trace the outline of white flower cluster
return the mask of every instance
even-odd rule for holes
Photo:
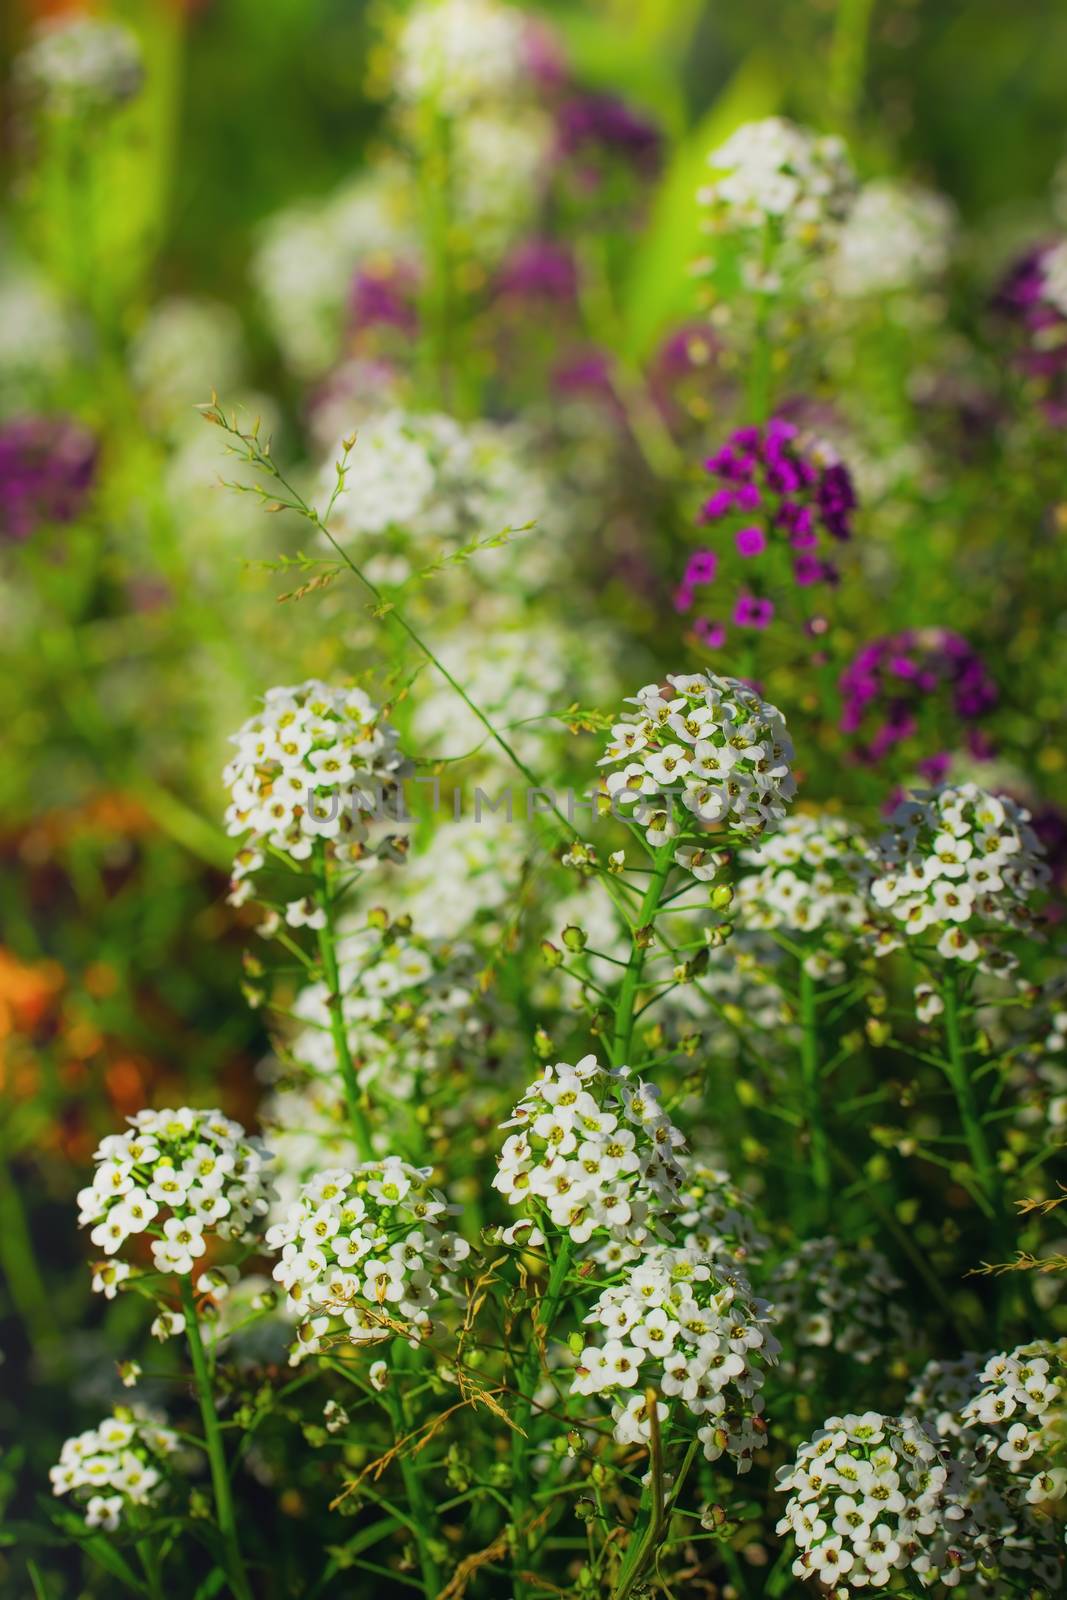
[[[599,765],[626,764],[608,776],[606,785],[615,805],[632,806],[651,846],[658,847],[685,831],[701,832],[702,825],[722,823],[751,834],[761,834],[769,823],[780,821],[796,787],[790,768],[794,748],[779,710],[736,679],[703,673],[667,676],[667,693],[657,684],[647,685],[625,703],[639,707],[637,713],[625,713],[613,727],[611,740]],[[718,869],[715,852],[706,845],[679,845],[674,860],[702,880],[712,879]],[[688,824],[681,819],[673,795],[689,815]]]
[[[954,1588],[976,1565],[970,1546],[970,1519],[962,1497],[965,1486],[958,1468],[930,1434],[914,1419],[889,1417],[874,1412],[830,1418],[799,1451],[794,1463],[778,1470],[778,1488],[791,1496],[776,1531],[793,1535],[799,1552],[791,1567],[795,1577],[815,1580],[838,1600],[860,1589],[887,1587],[896,1573],[906,1573],[925,1589],[937,1583]]]
[[[914,1336],[911,1322],[900,1301],[901,1283],[880,1251],[867,1245],[845,1244],[830,1235],[802,1241],[796,1251],[778,1265],[767,1288],[790,1343],[800,1349],[823,1349],[867,1365],[906,1345]]]
[[[861,835],[843,819],[829,815],[794,814],[784,819],[775,833],[741,854],[741,861],[752,870],[741,877],[737,885],[735,906],[738,923],[756,929],[786,929],[795,934],[819,933],[839,936],[841,944],[857,933],[869,919],[865,890],[870,874],[869,851]],[[826,954],[821,950],[807,954],[805,965],[816,977],[826,972]]]
[[[79,1226],[92,1226],[91,1242],[111,1258],[131,1236],[145,1233],[150,1238],[155,1271],[188,1277],[205,1251],[207,1236],[249,1244],[258,1238],[273,1195],[268,1169],[272,1158],[264,1144],[218,1110],[182,1109],[145,1110],[130,1118],[131,1132],[105,1137],[94,1156],[97,1166],[92,1186],[79,1192]],[[111,1299],[131,1271],[126,1262],[108,1262],[98,1270],[92,1287]]]
[[[1029,899],[1048,883],[1050,875],[1028,811],[1008,797],[991,794],[970,783],[917,793],[897,806],[877,846],[871,897],[877,908],[890,912],[899,930],[913,939],[931,933],[941,957],[976,963],[995,973],[1007,971],[1011,957],[996,951],[990,937],[991,925],[1032,933],[1035,925]],[[876,938],[880,953],[900,945],[892,926]]]
[[[734,1183],[728,1173],[692,1156],[684,1162],[684,1174],[679,1197],[679,1209],[674,1220],[676,1231],[687,1249],[697,1251],[702,1257],[743,1266],[758,1260],[767,1248],[769,1241],[758,1229],[753,1217],[751,1201]]]
[[[582,1245],[598,1233],[640,1245],[676,1205],[681,1173],[675,1153],[685,1140],[660,1105],[656,1088],[628,1076],[628,1069],[604,1069],[591,1054],[574,1065],[563,1063],[547,1066],[501,1126],[520,1128],[505,1140],[493,1184],[513,1206],[527,1208],[527,1217],[504,1234],[512,1241],[521,1236],[529,1243],[544,1242],[539,1222],[546,1210],[554,1226]]]
[[[1067,238],[1048,249],[1041,258],[1042,290],[1044,299],[1067,318]]]
[[[415,838],[404,872],[404,904],[415,925],[427,938],[449,940],[460,938],[494,941],[499,933],[500,916],[513,898],[521,881],[528,837],[521,818],[508,822],[502,811],[441,822],[428,839]]]
[[[478,1034],[486,1030],[488,1018],[484,997],[477,995],[475,966],[470,948],[425,939],[410,932],[405,921],[382,928],[365,926],[356,932],[343,932],[338,941],[338,973],[343,1015],[360,1086],[375,1084],[377,1096],[423,1099],[453,1054],[462,1048],[470,1070]],[[329,990],[322,982],[301,989],[291,1012],[306,1025],[288,1047],[294,1061],[317,1077],[328,1078],[337,1072],[330,1026]]]
[[[944,196],[917,186],[882,178],[863,186],[842,227],[832,268],[833,287],[840,293],[854,297],[882,294],[919,287],[939,278],[949,266],[956,223],[955,207]]]
[[[15,79],[26,92],[38,97],[49,110],[63,114],[102,108],[128,100],[140,90],[144,73],[142,55],[136,36],[120,24],[74,14],[58,17],[39,25],[30,44],[15,61]]]
[[[347,455],[344,486],[336,498],[330,520],[331,532],[343,543],[347,539],[366,541],[369,557],[364,566],[372,582],[400,583],[443,552],[448,553],[472,539],[487,539],[510,528],[541,520],[549,504],[545,484],[524,460],[524,440],[509,426],[487,422],[463,425],[447,415],[391,409],[357,430],[355,446]],[[336,464],[344,455],[341,441],[328,456],[322,474],[323,493],[332,494],[336,481]],[[544,537],[539,526],[538,535],[518,536],[515,546],[521,561],[531,547],[530,540]],[[506,549],[480,555],[479,562],[509,555]]]
[[[429,1309],[453,1287],[451,1271],[471,1253],[463,1237],[440,1226],[440,1219],[456,1210],[427,1182],[431,1169],[417,1169],[395,1156],[352,1169],[325,1170],[306,1184],[284,1220],[267,1230],[267,1246],[282,1253],[272,1275],[287,1292],[289,1308],[303,1317],[290,1360],[293,1364],[318,1351],[331,1332],[357,1344],[404,1336],[415,1344],[430,1330]]]
[[[456,222],[464,229],[480,262],[498,262],[510,246],[531,231],[551,168],[555,136],[552,120],[536,106],[506,106],[464,114],[455,124],[453,146],[453,205]]]
[[[335,687],[311,678],[299,686],[271,688],[264,697],[264,710],[247,720],[231,741],[239,752],[224,770],[223,779],[232,796],[226,815],[228,834],[249,837],[235,860],[233,904],[251,897],[250,877],[264,865],[267,846],[299,862],[311,858],[315,839],[329,840],[336,852],[355,862],[368,852],[368,820],[391,804],[404,768],[396,731],[362,689]]]
[[[232,306],[210,300],[175,297],[155,305],[137,331],[130,348],[130,368],[133,381],[155,415],[164,419],[179,418],[184,422],[196,404],[209,400],[213,390],[229,396],[242,380],[245,357],[241,322]]]
[[[707,158],[716,175],[712,183],[699,192],[700,201],[710,208],[712,227],[717,230],[752,229],[773,225],[786,237],[808,243],[820,243],[846,216],[855,194],[856,179],[843,141],[835,136],[821,136],[778,116],[743,125]]]
[[[396,44],[394,86],[399,98],[410,104],[427,104],[444,115],[460,116],[484,101],[505,101],[519,89],[526,74],[526,20],[522,12],[498,0],[419,0],[405,19]]]
[[[287,209],[266,220],[249,268],[276,342],[289,368],[305,379],[326,372],[342,355],[345,318],[354,277],[359,267],[380,268],[417,260],[408,180],[395,162],[377,162],[373,170],[320,202]]]
[[[954,1362],[929,1362],[908,1396],[907,1409],[948,1441],[964,1475],[963,1499],[973,1522],[973,1544],[980,1563],[977,1576],[982,1592],[1005,1597],[1018,1592],[1018,1579],[1056,1593],[1064,1578],[1065,1550],[1056,1535],[1056,1523],[1048,1514],[1067,1494],[1067,1470],[1062,1465],[1067,1426],[1063,1402],[1063,1353],[1051,1345],[1037,1344],[986,1359],[968,1355]]]
[[[1067,1340],[1055,1345],[1039,1341],[990,1358],[978,1375],[979,1391],[961,1411],[964,1422],[996,1432],[998,1440],[996,1455],[1015,1472],[1025,1472],[1027,1463],[1042,1456],[1050,1458],[1067,1443]],[[1067,1484],[1065,1477],[1059,1491],[1062,1495]]]
[[[740,1473],[747,1471],[766,1434],[759,1391],[764,1381],[764,1364],[774,1364],[780,1347],[771,1330],[771,1307],[754,1297],[745,1277],[695,1249],[659,1246],[648,1251],[620,1285],[605,1289],[584,1321],[597,1327],[604,1339],[584,1347],[572,1386],[573,1393],[611,1395],[616,1439],[621,1444],[647,1443],[652,1428],[645,1390],[653,1387],[662,1398],[656,1402],[661,1423],[666,1425],[674,1399],[702,1422],[697,1434],[709,1462],[729,1455]]]
[[[585,691],[586,703],[594,703],[613,688],[610,674],[611,642],[592,625],[579,640],[561,623],[550,618],[519,621],[510,607],[492,606],[466,613],[464,625],[443,639],[436,653],[443,666],[496,726],[508,725],[508,742],[528,759],[544,748],[544,740],[561,726],[552,714],[576,699],[579,687]],[[420,683],[421,693],[410,724],[414,743],[427,757],[468,755],[487,743],[484,726],[439,675],[426,673]],[[492,758],[497,747],[489,745],[485,753]]]
[[[85,1504],[85,1519],[88,1526],[110,1531],[118,1529],[129,1506],[146,1507],[160,1500],[167,1486],[164,1474],[166,1458],[180,1450],[178,1435],[156,1421],[122,1408],[97,1426],[63,1442],[58,1463],[49,1472],[54,1495],[61,1496],[70,1493]]]

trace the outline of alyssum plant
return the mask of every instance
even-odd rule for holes
[[[290,1083],[321,1118],[319,1138],[301,1143],[279,1125],[278,1156],[217,1110],[146,1110],[101,1145],[80,1212],[98,1253],[93,1287],[146,1300],[160,1341],[184,1344],[200,1429],[134,1401],[64,1446],[52,1486],[83,1509],[79,1543],[132,1593],[175,1594],[190,1539],[207,1548],[209,1568],[198,1593],[256,1594],[263,1562],[234,1508],[244,1473],[288,1429],[313,1459],[300,1481],[332,1504],[339,1530],[306,1592],[352,1566],[427,1596],[684,1593],[707,1576],[741,1594],[781,1595],[805,1581],[840,1598],[865,1588],[974,1595],[1052,1592],[1062,1572],[1064,1344],[1041,1340],[1038,1306],[1006,1291],[988,1324],[951,1329],[961,1360],[908,1368],[906,1324],[888,1313],[899,1283],[887,1266],[852,1268],[869,1246],[830,1233],[838,1206],[864,1211],[866,1190],[852,1182],[845,1118],[826,1086],[856,1052],[851,1021],[869,1001],[878,961],[903,949],[918,974],[923,1058],[945,1077],[940,1146],[1001,1245],[1010,1249],[1011,1204],[997,1150],[999,1065],[975,1036],[980,987],[1005,981],[1047,875],[1024,810],[965,784],[908,799],[876,842],[834,818],[792,813],[794,751],[781,714],[744,682],[693,672],[642,687],[614,718],[600,764],[619,845],[608,852],[550,816],[561,876],[602,897],[624,938],[601,950],[575,920],[544,946],[545,1010],[507,1011],[489,967],[475,978],[463,944],[423,938],[403,909],[411,838],[387,832],[370,797],[416,770],[387,711],[360,688],[312,681],[272,690],[234,738],[226,824],[237,841],[232,900],[257,915],[263,955],[249,955],[249,994],[272,1011]],[[786,1023],[754,1051],[769,1087],[763,1137],[775,1130],[789,1205],[739,1189],[708,1157],[729,1149],[738,1107],[717,1106],[698,1031],[712,1017],[748,1038],[745,1005],[721,1000],[723,973],[748,971],[776,993]],[[298,496],[259,439],[213,406],[208,416],[269,480],[268,499],[297,510],[330,540],[329,521]],[[375,610],[449,677],[397,598],[382,596],[338,544],[339,561],[368,587]],[[517,1029],[525,1079],[483,1079],[488,1028]],[[860,1231],[897,1245],[906,1228],[874,1200]],[[503,733],[455,686],[506,758],[528,772]],[[288,1367],[254,1361],[257,1337],[289,1348]],[[441,1105],[443,1088],[476,1137],[464,1142]],[[570,1060],[553,1060],[559,1036],[574,1042]]]

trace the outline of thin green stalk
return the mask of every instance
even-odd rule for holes
[[[615,1068],[628,1064],[635,1023],[635,1006],[648,946],[639,935],[642,930],[651,926],[659,909],[666,881],[673,861],[674,843],[669,839],[654,852],[652,871],[637,916],[637,928],[632,938],[630,956],[620,987],[615,1010],[613,1036],[611,1046],[611,1063]]]
[[[374,1151],[346,1029],[337,958],[332,898],[329,889],[325,851],[322,841],[316,841],[315,865],[319,883],[317,900],[325,918],[325,926],[318,929],[318,946],[327,989],[330,1029],[353,1137],[361,1161],[373,1160]]]
[[[1006,1214],[1001,1178],[983,1124],[968,1066],[961,1025],[959,976],[950,964],[941,988],[944,1007],[944,1027],[946,1046],[945,1070],[956,1099],[964,1135],[977,1181],[996,1223],[998,1242],[1004,1241]]]
[[[201,1337],[193,1291],[189,1277],[184,1275],[180,1281],[185,1327],[204,1433],[204,1442],[209,1461],[218,1524],[225,1549],[228,1574],[232,1590],[239,1600],[254,1600],[238,1542],[235,1511],[220,1425],[215,1408],[212,1381],[206,1354]]]
[[[541,1354],[538,1340],[534,1336],[515,1381],[519,1398],[512,1414],[511,1449],[512,1482],[511,1489],[511,1519],[516,1541],[516,1563],[528,1553],[524,1538],[520,1537],[519,1530],[531,1507],[530,1441],[527,1435],[533,1411],[533,1396],[540,1376]],[[538,1323],[547,1340],[564,1292],[573,1252],[572,1239],[567,1235],[562,1238],[538,1312]],[[524,1600],[526,1586],[516,1573],[514,1600]]]
[[[399,1463],[406,1496],[411,1513],[411,1526],[417,1546],[424,1590],[427,1600],[435,1600],[443,1585],[441,1576],[432,1547],[433,1533],[437,1520],[435,1508],[427,1494],[417,1464],[410,1451],[400,1451]],[[396,1446],[411,1430],[411,1421],[406,1396],[399,1387],[412,1370],[409,1348],[402,1338],[393,1342],[393,1370],[382,1396],[390,1415]]]
[[[829,1140],[822,1112],[816,983],[801,961],[799,965],[799,993],[801,1032],[800,1065],[802,1106],[807,1129],[809,1164],[818,1222],[823,1224],[829,1215],[832,1186],[832,1172]]]
[[[837,127],[843,132],[851,131],[863,93],[866,71],[871,20],[876,0],[838,0],[834,31],[830,51],[829,98]]]
[[[690,1443],[668,1500],[663,1494],[664,1468],[661,1431],[655,1406],[660,1396],[650,1389],[650,1483],[642,1498],[642,1505],[647,1497],[650,1504],[649,1515],[643,1534],[629,1547],[612,1600],[627,1600],[645,1574],[665,1533],[698,1448],[697,1440]]]

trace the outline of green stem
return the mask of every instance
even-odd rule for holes
[[[325,925],[318,930],[318,946],[327,989],[331,1036],[342,1083],[353,1139],[361,1161],[371,1161],[375,1155],[350,1047],[344,1015],[337,957],[332,898],[329,891],[325,847],[321,839],[315,845],[315,863],[319,884],[317,901],[325,917]]]
[[[875,0],[839,0],[830,52],[830,70],[829,99],[838,128],[845,133],[851,130],[862,95],[866,73],[870,26]]]
[[[822,1114],[816,984],[801,962],[799,966],[799,991],[801,1034],[800,1062],[802,1107],[807,1127],[810,1170],[818,1222],[823,1225],[829,1216],[832,1185],[832,1173],[829,1141]]]
[[[519,1398],[512,1415],[511,1448],[512,1483],[511,1490],[511,1521],[515,1536],[515,1559],[528,1558],[530,1553],[525,1537],[520,1537],[519,1529],[531,1506],[530,1440],[527,1436],[533,1409],[533,1395],[540,1377],[541,1357],[538,1340],[534,1337],[515,1381]],[[538,1312],[538,1324],[547,1340],[563,1295],[573,1253],[571,1238],[567,1235],[562,1238]],[[526,1587],[516,1573],[514,1581],[514,1600],[523,1600]]]
[[[643,1577],[665,1532],[698,1448],[697,1440],[690,1442],[669,1498],[665,1500],[663,1493],[663,1464],[662,1441],[658,1420],[652,1416],[650,1433],[650,1469],[651,1483],[641,1499],[651,1501],[648,1520],[641,1537],[629,1547],[612,1600],[626,1600]]]
[[[654,852],[651,874],[637,916],[637,927],[632,938],[630,955],[620,987],[615,1009],[614,1028],[611,1046],[611,1063],[615,1068],[628,1064],[636,1018],[635,1007],[647,950],[641,931],[652,926],[658,911],[673,859],[674,841],[669,839]]]
[[[967,1062],[960,1017],[960,990],[958,973],[950,966],[943,981],[944,1027],[947,1054],[946,1073],[956,1099],[964,1135],[977,1180],[996,1225],[998,1242],[1004,1241],[1006,1217],[1002,1183],[981,1117]]]
[[[218,1524],[226,1553],[226,1563],[231,1587],[238,1600],[252,1600],[252,1593],[238,1542],[235,1512],[220,1425],[215,1408],[211,1376],[201,1336],[194,1297],[190,1279],[184,1275],[180,1281],[186,1332],[204,1433],[204,1442],[209,1461]]]
[[[404,1488],[411,1514],[411,1525],[417,1546],[426,1600],[435,1600],[443,1585],[441,1576],[432,1547],[433,1531],[436,1525],[436,1514],[411,1451],[400,1451],[399,1460]],[[412,1371],[409,1348],[403,1339],[396,1339],[392,1345],[394,1358],[390,1375],[382,1396],[390,1415],[396,1446],[411,1430],[411,1419],[406,1396],[400,1387]]]

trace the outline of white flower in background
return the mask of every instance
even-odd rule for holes
[[[904,1413],[918,1419],[943,1439],[959,1438],[967,1428],[960,1414],[965,1405],[976,1393],[978,1376],[986,1359],[969,1351],[956,1359],[933,1359],[925,1365],[910,1389],[905,1402]]]
[[[837,816],[796,813],[784,819],[774,833],[739,855],[747,870],[736,885],[735,912],[740,925],[756,929],[784,929],[799,935],[830,935],[832,944],[848,942],[870,919],[864,889],[870,876],[869,849],[856,828]],[[817,957],[809,954],[804,962],[810,971]],[[822,936],[814,942],[821,948],[826,940]]]
[[[876,295],[920,287],[943,276],[950,262],[957,219],[954,206],[944,196],[917,186],[886,179],[869,182],[861,190],[842,227],[831,269],[834,290],[849,296]]]
[[[452,201],[456,223],[465,230],[478,261],[496,263],[513,243],[534,231],[554,148],[555,132],[550,118],[538,109],[505,107],[499,110],[478,110],[457,121],[452,149]]]
[[[522,879],[530,838],[523,815],[509,822],[504,812],[485,809],[478,815],[466,815],[457,821],[439,817],[429,838],[416,832],[404,870],[404,905],[414,924],[426,938],[449,941],[464,938],[483,946],[498,939],[502,918],[514,901]],[[470,797],[468,811],[474,810],[474,797]]]
[[[419,0],[405,18],[396,42],[394,89],[401,100],[413,105],[427,104],[444,115],[459,116],[484,102],[509,102],[522,86],[527,70],[526,42],[528,22],[522,11],[496,0]]]
[[[145,1110],[130,1118],[131,1132],[105,1137],[94,1156],[97,1166],[92,1185],[79,1192],[79,1226],[91,1227],[90,1241],[108,1257],[116,1255],[133,1235],[147,1235],[156,1272],[186,1276],[198,1271],[211,1236],[248,1245],[259,1239],[273,1193],[268,1169],[272,1158],[263,1143],[217,1110],[182,1109]],[[118,1280],[101,1265],[93,1283],[108,1299],[130,1274]]]
[[[736,1186],[728,1173],[693,1155],[682,1160],[683,1177],[679,1197],[679,1209],[672,1225],[685,1249],[697,1252],[703,1257],[742,1267],[759,1260],[768,1247],[770,1241],[756,1227],[751,1199]]]
[[[19,87],[39,100],[50,111],[60,114],[98,110],[127,101],[139,92],[145,74],[140,46],[134,34],[121,24],[78,15],[67,15],[49,19],[38,26],[30,43],[14,61],[14,78]]]
[[[695,1249],[659,1246],[649,1249],[618,1284],[604,1290],[584,1322],[595,1327],[600,1337],[582,1349],[571,1392],[588,1395],[606,1394],[612,1399],[616,1441],[622,1444],[649,1441],[651,1426],[645,1403],[646,1388],[657,1390],[660,1426],[666,1433],[674,1410],[686,1410],[701,1422],[697,1434],[709,1462],[726,1454],[743,1474],[767,1436],[759,1390],[764,1383],[764,1366],[776,1362],[779,1346],[772,1332],[771,1306],[755,1297],[744,1275]]]
[[[660,1105],[657,1089],[621,1070],[602,1068],[591,1054],[574,1065],[559,1063],[545,1068],[501,1127],[521,1129],[506,1139],[493,1183],[509,1203],[539,1225],[546,1212],[554,1226],[580,1244],[606,1237],[641,1244],[676,1206],[681,1173],[676,1153],[685,1140]]]
[[[1062,1448],[1067,1439],[1067,1340],[1056,1343],[1036,1342],[990,1358],[977,1376],[978,1391],[961,1412],[964,1421],[989,1431],[997,1440],[997,1456],[1015,1472],[1026,1471],[1025,1463],[1044,1454],[1051,1457],[1057,1444]]]
[[[792,1534],[799,1552],[791,1567],[795,1577],[814,1580],[840,1600],[859,1590],[885,1587],[896,1573],[906,1573],[924,1589],[938,1583],[952,1588],[975,1569],[971,1520],[963,1500],[964,1476],[941,1443],[912,1418],[888,1417],[870,1410],[860,1415],[832,1416],[798,1452],[794,1463],[777,1471],[778,1490],[791,1496],[776,1531]]]
[[[231,741],[239,752],[224,769],[223,780],[232,795],[226,816],[228,834],[246,839],[234,866],[235,897],[246,898],[251,886],[245,881],[262,866],[267,845],[299,862],[311,858],[315,839],[328,840],[335,851],[356,862],[369,852],[368,823],[390,813],[404,769],[396,731],[362,689],[335,687],[311,678],[299,686],[271,688],[264,697],[264,710],[246,721]]]
[[[240,320],[233,308],[220,302],[177,297],[160,302],[148,312],[132,340],[129,359],[131,376],[152,415],[163,420],[186,420],[197,404],[209,401],[213,390],[228,397],[242,380],[245,362],[244,339]]]
[[[98,1426],[64,1441],[58,1463],[49,1470],[54,1496],[70,1494],[84,1506],[86,1524],[111,1532],[120,1527],[130,1507],[140,1508],[158,1505],[167,1491],[168,1458],[180,1451],[179,1436],[154,1416],[121,1406]]]
[[[1046,300],[1067,318],[1067,239],[1046,250],[1041,259],[1041,270],[1043,278],[1043,295]]]
[[[996,948],[991,935],[1003,928],[1033,935],[1036,925],[1030,899],[1048,883],[1050,874],[1027,810],[1008,797],[993,795],[971,783],[915,793],[896,808],[875,848],[875,872],[869,892],[877,911],[890,914],[892,923],[875,945],[880,954],[899,945],[898,933],[917,939],[925,936],[943,958],[974,963],[996,975],[1010,970],[1014,958]]]
[[[73,352],[72,330],[69,319],[58,297],[47,281],[31,271],[13,263],[9,240],[0,232],[0,396],[5,408],[24,409],[33,385],[60,372]]]
[[[442,1295],[454,1292],[453,1271],[471,1252],[465,1239],[442,1226],[443,1218],[458,1211],[427,1183],[432,1169],[417,1169],[394,1156],[348,1169],[327,1169],[306,1183],[284,1220],[268,1230],[267,1246],[281,1255],[272,1275],[286,1292],[290,1309],[303,1317],[290,1359],[293,1365],[319,1350],[325,1337],[339,1337],[357,1344],[395,1339],[399,1335],[416,1344],[430,1332],[430,1312]]]
[[[390,1098],[398,1102],[427,1102],[459,1058],[467,1075],[476,1076],[478,1057],[489,1053],[494,1008],[478,990],[476,963],[469,947],[430,940],[397,924],[382,930],[372,927],[340,932],[337,947],[342,1014],[360,1086],[374,1086],[376,1099]],[[286,1049],[296,1066],[326,1081],[336,1076],[336,1058],[330,1031],[329,991],[322,982],[302,988],[291,1007],[293,1017],[304,1025]]]
[[[524,618],[509,606],[492,604],[469,611],[462,624],[441,639],[435,652],[440,662],[519,754],[532,761],[545,749],[545,741],[563,730],[556,714],[576,700],[581,690],[592,703],[613,689],[611,636],[590,623],[578,637],[562,623],[541,615]],[[492,764],[495,784],[486,783],[487,802],[497,803],[509,776],[485,727],[438,672],[428,667],[420,679],[411,720],[412,741],[428,758],[465,756],[477,752]],[[525,822],[525,795],[515,793],[512,812],[521,827]]]
[[[538,528],[516,536],[515,544],[478,553],[476,571],[483,578],[516,560],[525,574],[531,575],[531,553],[544,548],[546,530],[553,527],[548,486],[529,461],[527,440],[514,425],[485,422],[462,425],[447,415],[390,410],[355,431],[355,444],[347,456],[344,487],[335,499],[329,529],[342,545],[358,539],[357,555],[373,582],[399,583],[441,555],[535,521]],[[328,499],[336,486],[336,463],[342,459],[345,447],[340,440],[327,456],[321,475],[320,497]],[[542,580],[552,564],[542,558]]]
[[[625,713],[613,727],[611,741],[599,764],[616,767],[605,783],[616,807],[631,808],[653,848],[681,836],[700,835],[703,825],[721,824],[755,836],[782,817],[796,787],[790,768],[794,751],[781,712],[739,681],[711,674],[668,675],[665,693],[658,684],[647,685],[625,703],[639,707],[637,713]],[[685,845],[675,855],[680,865],[692,867],[694,851]],[[709,834],[701,852],[715,843]]]
[[[742,125],[727,141],[708,156],[708,165],[716,172],[712,182],[699,192],[699,200],[708,208],[711,230],[729,232],[773,227],[784,238],[810,244],[826,242],[846,216],[855,197],[856,181],[845,144],[835,136],[821,136],[778,116]]]
[[[917,1335],[901,1302],[902,1284],[881,1252],[871,1246],[845,1243],[829,1236],[802,1241],[796,1250],[782,1261],[768,1280],[767,1291],[774,1304],[785,1338],[800,1351],[822,1349],[831,1357],[845,1355],[866,1366],[914,1343]],[[805,1382],[819,1375],[817,1367],[801,1357],[798,1370]]]
[[[272,334],[289,368],[303,378],[318,376],[334,365],[343,353],[345,326],[353,280],[358,269],[387,267],[399,259],[410,264],[416,257],[415,233],[410,218],[412,199],[408,177],[395,163],[384,161],[322,202],[290,208],[268,219],[262,226],[249,271],[263,305]]]

